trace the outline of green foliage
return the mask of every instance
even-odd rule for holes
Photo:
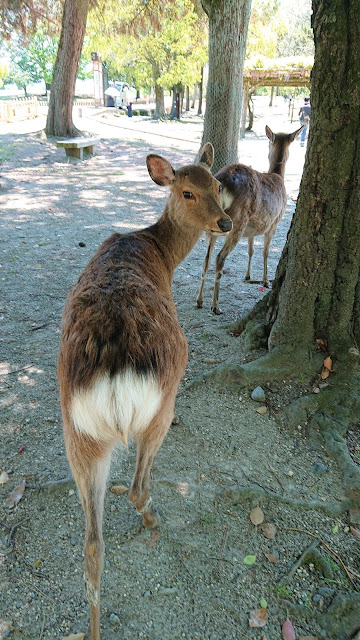
[[[137,87],[149,88],[157,84],[167,89],[179,84],[190,85],[200,80],[200,68],[207,58],[207,30],[205,26],[203,11],[198,15],[191,0],[180,0],[176,3],[168,3],[160,4],[150,0],[146,5],[140,0],[129,0],[119,8],[112,1],[107,3],[101,16],[94,10],[90,15],[88,26],[88,41],[86,47],[87,51],[99,50],[106,63],[109,79],[122,79]]]
[[[10,67],[15,76],[10,80],[18,84],[14,77],[19,78],[19,70],[29,78],[28,82],[37,82],[44,80],[46,84],[51,84],[52,79],[53,69],[55,62],[58,44],[58,36],[52,37],[48,36],[44,24],[39,24],[36,32],[26,43],[18,39],[10,45],[9,50],[12,62],[15,66]],[[22,82],[19,86],[25,86]]]
[[[3,86],[3,78],[7,76],[8,74],[8,65],[6,60],[0,58],[0,87]]]
[[[261,55],[267,58],[280,58],[292,56],[313,56],[314,52],[313,36],[311,28],[311,0],[304,0],[300,3],[290,2],[280,2],[280,0],[252,0],[252,11],[249,26],[246,57],[250,59]]]
[[[268,58],[262,55],[259,55],[245,61],[244,70],[287,70],[291,71],[291,69],[311,69],[314,62],[313,56],[295,56],[283,58],[278,58],[274,59]]]
[[[39,23],[37,31],[26,40],[19,38],[14,38],[8,49],[11,59],[8,74],[5,81],[7,83],[14,83],[19,87],[25,88],[30,83],[34,83],[42,81],[46,83],[47,87],[51,85],[54,67],[58,48],[59,36],[57,35],[52,36],[48,35],[47,28],[43,23]],[[87,60],[82,56],[80,63],[78,77],[83,80],[91,75],[85,71]]]

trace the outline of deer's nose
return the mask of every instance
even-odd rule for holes
[[[218,226],[222,232],[227,232],[231,231],[232,227],[232,220],[229,218],[225,219],[219,219],[217,223],[219,225]]]

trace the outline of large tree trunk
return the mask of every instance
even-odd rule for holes
[[[215,153],[214,172],[227,164],[237,161],[242,98],[242,78],[249,18],[250,14],[251,0],[202,0],[203,7],[209,18],[209,75],[206,99],[206,108],[203,135],[201,145],[209,141],[214,145]]]
[[[315,62],[312,74],[312,106],[310,132],[303,176],[296,210],[286,245],[279,263],[272,290],[250,314],[252,322],[248,324],[247,332],[262,320],[270,352],[283,353],[286,361],[290,352],[309,353],[316,348],[316,340],[320,340],[332,357],[339,360],[346,360],[350,354],[354,355],[360,344],[360,84],[360,49],[358,45],[358,19],[360,0],[350,0],[345,4],[339,0],[330,0],[326,3],[313,0],[313,25],[315,44]],[[246,324],[243,319],[237,326],[239,333]]]
[[[360,250],[360,51],[358,44],[358,26],[359,0],[351,0],[345,4],[339,0],[323,3],[319,0],[313,0],[313,24],[315,43],[315,61],[312,77],[312,111],[308,148],[301,187],[292,232],[278,270],[278,280],[274,292],[276,296],[272,303],[272,324],[269,340],[269,348],[283,346],[296,348],[313,345],[316,338],[326,339],[331,354],[341,354],[354,344],[354,336],[360,345],[358,309]]]
[[[46,128],[47,135],[66,137],[72,137],[80,132],[73,125],[72,118],[73,101],[75,90],[75,83],[77,75],[85,31],[89,4],[89,0],[65,0],[63,13],[61,33],[52,82]]]

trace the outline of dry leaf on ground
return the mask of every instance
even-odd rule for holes
[[[110,487],[110,491],[114,493],[114,494],[118,494],[120,495],[125,493],[128,491],[128,487],[125,485],[121,485],[121,484],[119,485],[114,485]]]
[[[282,628],[282,632],[284,640],[296,640],[296,636],[294,628],[290,620],[287,618],[285,622],[283,623]]]
[[[251,627],[262,627],[266,625],[268,621],[268,610],[264,608],[259,608],[261,609],[257,609],[250,612],[249,625]]]
[[[324,359],[323,366],[330,371],[333,371],[332,366],[332,360],[329,355],[328,357]]]
[[[277,563],[279,560],[274,554],[270,553],[265,553],[265,555],[268,561],[272,563]]]
[[[13,490],[8,496],[6,500],[6,506],[10,509],[12,508],[20,501],[24,494],[25,488],[25,480],[22,480]]]
[[[250,519],[252,523],[256,526],[262,524],[264,520],[264,514],[261,508],[257,506],[258,507],[253,508],[250,513]]]
[[[263,523],[261,527],[263,534],[266,538],[271,539],[275,538],[277,531],[275,525],[271,523],[267,522]]]
[[[356,538],[360,538],[360,530],[355,528],[351,526],[350,527],[350,531],[354,537],[355,536]]]
[[[68,636],[62,638],[62,640],[84,640],[85,636],[85,633],[78,633],[74,634],[71,634]]]
[[[7,483],[9,479],[8,473],[4,470],[0,472],[0,485],[3,485]]]

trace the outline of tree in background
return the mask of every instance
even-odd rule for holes
[[[315,59],[312,75],[312,119],[303,176],[295,213],[287,242],[278,266],[272,289],[255,307],[248,317],[238,323],[234,329],[238,334],[245,328],[244,337],[252,347],[267,346],[268,355],[244,365],[225,368],[216,372],[229,382],[244,383],[305,378],[319,381],[320,375],[329,384],[321,393],[304,396],[294,403],[288,414],[296,425],[306,420],[310,429],[322,429],[326,443],[342,442],[339,431],[343,436],[350,423],[358,420],[360,405],[359,391],[360,385],[360,151],[360,49],[358,45],[359,0],[349,0],[346,4],[340,0],[314,0],[312,21],[315,44]],[[360,483],[348,490],[360,499]]]
[[[237,161],[243,87],[242,77],[250,12],[251,0],[202,0],[202,5],[209,18],[209,74],[206,98],[206,108],[204,120],[204,127],[201,148],[205,142],[209,141],[213,144],[215,151],[215,161],[212,170],[216,171],[225,165]]]
[[[0,58],[0,87],[3,86],[4,82],[3,81],[4,78],[7,77],[9,71],[8,66],[8,64],[6,60]]]
[[[75,84],[78,71],[85,32],[90,0],[65,0],[63,14],[61,31],[54,71],[45,131],[47,135],[66,137],[73,137],[79,133],[72,121],[72,112],[75,89]]]
[[[25,42],[20,38],[13,39],[8,49],[12,63],[8,80],[24,88],[26,94],[26,86],[31,82],[36,83],[41,81],[45,81],[46,89],[50,89],[58,44],[58,36],[49,36],[43,23],[38,23],[36,32],[28,37]]]
[[[156,118],[165,116],[164,91],[180,83],[184,85],[193,84],[201,79],[201,67],[206,59],[206,30],[191,0],[184,0],[162,4],[154,1],[144,4],[143,0],[131,0],[118,7],[118,3],[108,2],[100,13],[96,8],[89,16],[89,24],[87,50],[99,50],[107,65],[109,77],[113,79],[122,79],[138,87],[155,88]]]

